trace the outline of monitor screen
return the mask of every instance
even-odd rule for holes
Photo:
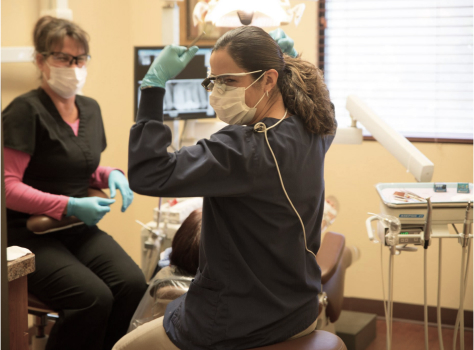
[[[207,77],[212,47],[200,47],[199,50],[184,70],[171,80],[167,81],[165,88],[166,92],[164,100],[164,120],[181,120],[207,118],[215,118],[215,113],[209,103],[209,93],[201,86],[201,82]],[[140,86],[143,78],[147,72],[153,61],[165,47],[161,46],[159,47],[135,47],[135,65],[134,92],[135,95],[134,114],[136,116],[139,104],[141,91]]]

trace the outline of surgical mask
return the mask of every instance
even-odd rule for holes
[[[249,123],[255,116],[257,106],[264,97],[265,93],[252,109],[245,104],[245,91],[258,81],[265,73],[265,71],[262,75],[246,88],[242,87],[230,87],[224,84],[218,84],[214,87],[210,96],[210,104],[216,113],[217,117],[224,122],[231,125],[244,125]],[[268,97],[268,92],[266,94]]]
[[[48,84],[55,93],[66,99],[71,97],[80,92],[85,83],[87,75],[87,69],[85,65],[81,68],[75,67],[58,67],[47,65],[50,69],[50,79],[46,80]]]

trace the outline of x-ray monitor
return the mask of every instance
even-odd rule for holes
[[[215,118],[215,113],[209,103],[209,93],[201,86],[201,82],[207,77],[212,47],[200,47],[199,50],[184,70],[175,77],[167,82],[165,87],[166,91],[163,108],[164,120],[180,120],[210,118]],[[163,46],[158,47],[135,47],[135,66],[134,89],[135,96],[134,113],[135,117],[138,110],[141,92],[140,87],[143,79],[152,63],[164,48]]]

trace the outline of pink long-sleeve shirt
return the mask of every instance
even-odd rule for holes
[[[31,158],[30,154],[5,147],[4,152],[5,193],[6,197],[6,206],[10,209],[35,215],[44,214],[58,220],[62,218],[64,212],[68,202],[69,197],[61,195],[57,195],[44,192],[27,185],[22,182],[23,176]],[[92,175],[90,181],[91,187],[100,188],[108,188],[108,178],[111,171],[119,169],[109,167],[99,166]],[[79,125],[79,119],[73,123],[68,123],[77,137]]]

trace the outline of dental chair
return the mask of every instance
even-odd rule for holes
[[[338,319],[341,313],[344,297],[344,289],[345,271],[357,258],[348,247],[345,246],[345,237],[341,234],[329,231],[325,234],[316,258],[317,262],[321,269],[321,277],[322,291],[319,295],[319,312],[318,321],[316,329],[321,330],[326,330],[335,333],[335,328],[334,324]]]
[[[57,312],[42,302],[35,296],[29,292],[28,297],[28,314],[35,315],[34,326],[36,329],[36,334],[32,339],[32,350],[43,350],[46,345],[48,337],[45,333],[45,329],[47,325],[48,320],[54,320],[58,318]],[[80,220],[73,216],[64,218],[59,221],[45,215],[32,215],[27,221],[26,225],[28,229],[36,234],[44,234],[58,231],[84,224]],[[89,188],[88,191],[88,197],[95,197],[108,198],[106,193],[99,189]]]

